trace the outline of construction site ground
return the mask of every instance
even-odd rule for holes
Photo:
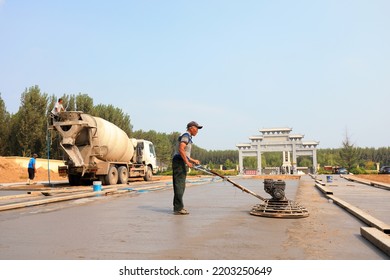
[[[128,184],[126,193],[110,196],[95,194],[90,197],[5,211],[0,214],[0,259],[7,260],[70,260],[262,260],[387,260],[389,256],[362,236],[360,230],[366,224],[325,197],[321,191],[315,187],[315,179],[326,182],[326,176],[313,177],[306,175],[298,179],[286,180],[286,198],[299,202],[309,210],[309,217],[296,219],[270,218],[255,216],[248,214],[252,207],[262,201],[234,187],[230,183],[207,176],[189,178],[188,186],[185,193],[185,204],[191,215],[180,216],[172,214],[172,185],[168,178],[158,180],[143,187],[141,181]],[[347,180],[337,175],[332,177],[332,183],[323,183],[329,188],[333,189],[336,196],[341,197],[386,223],[390,224],[389,205],[390,191]],[[234,181],[262,196],[268,197],[264,191],[262,178],[244,177],[231,177]],[[18,194],[31,187],[16,183],[17,190],[10,192]],[[10,188],[3,185],[1,193],[9,195]],[[42,185],[35,185],[36,190],[53,189]]]
[[[377,261],[389,260],[389,240],[390,208],[389,175],[342,176],[338,175],[268,176],[234,176],[228,178],[264,197],[270,197],[264,190],[263,180],[267,178],[286,180],[286,197],[304,206],[310,212],[308,217],[295,219],[273,218],[249,215],[252,207],[263,202],[257,198],[216,177],[208,176],[188,177],[187,187],[184,198],[186,208],[191,212],[188,216],[172,215],[172,181],[170,176],[155,176],[153,181],[132,180],[128,185],[104,186],[102,192],[94,192],[92,186],[72,187],[53,170],[50,174],[50,185],[44,162],[38,170],[35,185],[25,185],[27,171],[23,164],[0,158],[0,270],[10,279],[19,279],[18,275],[38,276],[42,279],[51,279],[64,265],[54,263],[46,264],[46,260],[63,261],[98,260],[132,261],[134,265],[143,265],[145,261],[154,261],[148,265],[169,261],[197,261],[198,266],[207,267],[210,261],[226,261],[220,265],[247,265],[270,264],[267,260],[282,261],[284,266],[273,266],[274,270],[284,274],[283,280],[295,272],[303,279],[310,279],[314,276],[335,268],[346,269],[356,279],[365,279],[369,276],[380,275],[387,263]],[[95,279],[107,279],[101,271],[108,270],[109,278],[117,273],[117,266],[93,264],[82,262],[82,268],[63,271],[63,277],[90,277],[92,269]],[[317,264],[285,263],[292,260],[304,260],[334,261]],[[350,211],[354,208],[364,213],[365,220]],[[370,231],[375,230],[372,238],[363,233],[362,229]],[[17,273],[19,261],[26,269]],[[356,261],[351,264],[339,261]],[[32,263],[26,260],[44,261]],[[378,228],[385,228],[386,233],[382,232]],[[348,207],[340,205],[343,200]],[[363,264],[357,261],[372,261]]]

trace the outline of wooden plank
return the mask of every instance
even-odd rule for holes
[[[390,190],[390,185],[388,184],[377,182],[375,182],[371,181],[370,184],[371,186],[382,189],[386,190]]]
[[[368,240],[387,255],[390,256],[390,236],[381,231],[376,228],[368,227],[361,227],[361,235]]]
[[[101,195],[105,195],[107,193],[114,192],[112,191],[117,190],[117,188],[110,188],[108,189],[103,191],[95,192],[94,191],[81,193],[77,194],[68,195],[64,196],[54,197],[37,200],[25,202],[14,203],[0,206],[0,211],[2,211],[21,208],[40,205],[52,203],[59,202],[76,199],[90,197]]]
[[[359,208],[356,207],[350,204],[335,196],[331,195],[327,195],[327,198],[332,199],[334,203],[335,203],[349,212],[361,220],[368,225],[376,228],[389,235],[390,231],[390,225],[387,224],[383,222],[368,214]]]
[[[28,198],[28,197],[41,195],[40,191],[38,194],[38,192],[34,192],[34,193],[23,194],[13,195],[4,196],[0,196],[0,200],[12,199],[23,198]]]
[[[324,186],[327,185],[323,182],[319,180],[315,180],[316,183],[320,185]]]
[[[333,191],[332,191],[325,187],[319,184],[315,184],[316,187],[322,192],[327,195],[333,195]]]

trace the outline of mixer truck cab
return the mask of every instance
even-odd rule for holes
[[[157,173],[157,160],[156,155],[155,148],[153,143],[147,140],[142,139],[138,139],[137,142],[137,146],[136,155],[140,157],[139,161],[143,163],[143,165],[151,167],[150,168],[150,174],[146,174],[151,177],[152,175]],[[143,178],[147,181],[150,180],[147,178]]]
[[[129,178],[133,178],[140,177],[147,181],[152,179],[153,174],[157,172],[156,155],[153,143],[148,140],[129,138],[125,132],[116,125],[101,118],[92,116],[78,111],[67,111],[60,113],[59,121],[53,122],[53,129],[61,136],[60,145],[66,154],[67,158],[65,166],[59,166],[59,174],[68,177],[70,185],[90,184],[93,180],[99,180],[104,185],[127,184]]]

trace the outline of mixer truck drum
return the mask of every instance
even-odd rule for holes
[[[215,175],[232,184],[236,187],[247,193],[252,195],[263,201],[263,203],[255,205],[250,212],[251,215],[264,217],[277,218],[301,218],[308,217],[309,213],[306,208],[293,201],[286,199],[284,194],[285,186],[285,182],[280,180],[276,181],[269,179],[264,180],[264,188],[267,193],[271,194],[272,198],[270,199],[266,199],[261,196],[238,184],[234,182],[228,178],[217,173],[211,170],[205,168],[199,165],[193,167],[198,170],[199,170],[211,175]]]

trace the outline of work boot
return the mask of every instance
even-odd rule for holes
[[[187,215],[190,213],[185,209],[184,208],[178,211],[174,211],[174,214],[177,215]]]

